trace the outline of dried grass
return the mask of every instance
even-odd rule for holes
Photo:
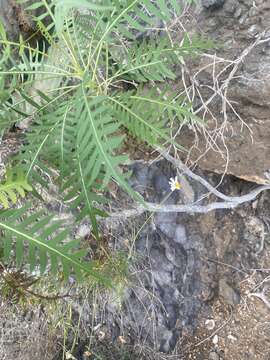
[[[12,360],[16,359],[25,360],[32,360],[37,359],[48,360],[52,360],[57,352],[57,339],[49,325],[46,314],[43,313],[41,307],[36,308],[29,304],[27,307],[2,301],[0,305],[0,360]]]

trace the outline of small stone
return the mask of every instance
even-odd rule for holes
[[[253,17],[259,14],[257,13],[259,12],[257,8],[256,7],[252,7],[249,11],[249,17]]]
[[[220,360],[220,359],[219,355],[215,352],[211,351],[213,352],[210,352],[209,356],[209,360]]]
[[[216,345],[218,344],[218,339],[219,341],[218,337],[218,336],[219,335],[215,334],[212,340],[213,344]]]
[[[228,334],[227,338],[233,342],[237,341],[237,337],[231,334],[231,333],[229,334]]]
[[[225,4],[223,8],[223,9],[227,16],[228,15],[233,15],[235,13],[237,6],[237,2],[234,0],[226,0]]]
[[[127,342],[127,340],[123,337],[125,336],[119,336],[118,339],[121,344],[126,344]]]
[[[89,351],[85,351],[83,354],[83,360],[85,360],[89,359],[92,355],[93,354]]]
[[[259,30],[255,24],[251,26],[248,30],[248,32],[247,30],[249,36],[251,37],[255,37],[259,32]]]
[[[242,26],[246,21],[248,16],[246,15],[248,14],[244,14],[239,20],[239,22]]]
[[[226,279],[222,278],[219,281],[219,295],[223,300],[226,304],[233,306],[239,304],[240,302],[240,293],[227,283]]]
[[[68,350],[65,354],[65,356],[66,360],[76,360],[76,359]]]
[[[239,7],[236,11],[234,15],[235,18],[239,18],[240,17],[242,13],[242,9]]]
[[[187,241],[186,230],[184,226],[179,224],[176,228],[175,230],[174,239],[175,242],[180,244],[185,248],[187,244]]]
[[[173,332],[169,330],[165,329],[161,329],[163,330],[160,332],[162,335],[161,339],[160,340],[160,348],[159,350],[163,352],[168,353],[170,349],[170,343],[173,337]]]
[[[77,232],[77,236],[80,238],[84,238],[90,234],[90,229],[91,231],[89,224],[82,224],[78,227]]]
[[[174,238],[175,232],[175,224],[173,223],[162,222],[160,223],[159,223],[158,227],[164,235],[170,238]]]
[[[103,331],[99,331],[98,336],[99,341],[102,341],[105,337],[105,332]]]
[[[225,1],[226,0],[202,0],[202,6],[206,8],[207,9],[211,10],[215,10],[221,8],[223,5]]]
[[[212,319],[207,319],[205,322],[206,328],[209,330],[213,330],[215,327],[215,321]]]
[[[172,281],[172,274],[169,272],[165,271],[162,269],[158,270],[153,270],[152,273],[153,279],[160,285],[158,286],[163,286],[171,283]]]

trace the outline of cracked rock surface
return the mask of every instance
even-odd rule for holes
[[[195,342],[204,337],[208,337],[205,321],[213,318],[213,304],[221,304],[224,313],[241,305],[241,290],[238,285],[243,281],[246,269],[257,268],[259,259],[256,252],[260,247],[262,223],[258,215],[269,211],[266,200],[260,200],[253,209],[250,203],[233,211],[227,210],[209,213],[202,216],[171,213],[156,213],[146,224],[135,239],[134,246],[134,256],[138,261],[138,267],[131,268],[137,275],[124,291],[120,317],[116,303],[109,303],[107,309],[108,325],[114,324],[112,332],[115,339],[120,336],[139,341],[158,351],[169,353],[177,350],[181,359],[186,359],[186,345]],[[175,176],[172,167],[165,161],[159,161],[150,166],[140,163],[134,165],[132,183],[148,201],[159,202],[166,198],[167,203],[180,203],[186,201],[181,191],[175,191],[167,198],[169,190],[168,179]],[[227,176],[220,190],[226,193],[236,193],[247,192],[251,185]],[[205,356],[216,357],[222,359],[222,352],[211,346],[205,350]],[[202,188],[195,183],[191,183],[195,201],[203,195]],[[122,248],[120,237],[128,238],[122,233],[114,244],[114,248]],[[218,183],[218,175],[208,175],[208,180]],[[145,219],[141,219],[140,223],[144,223]],[[200,335],[201,328],[204,335]],[[179,341],[183,346],[179,347]]]
[[[223,173],[226,169],[228,173],[243,179],[260,183],[265,183],[269,180],[270,158],[270,125],[269,120],[270,106],[269,102],[270,90],[270,0],[229,0],[223,1],[209,0],[203,1],[193,11],[194,22],[190,23],[190,16],[186,21],[185,26],[197,33],[199,32],[205,37],[214,41],[216,45],[215,50],[211,51],[212,57],[206,56],[188,62],[185,77],[186,85],[190,91],[189,95],[194,97],[195,109],[202,108],[198,114],[204,119],[207,126],[207,131],[199,131],[196,139],[193,132],[186,128],[180,137],[180,142],[188,148],[196,143],[189,155],[193,161],[199,158],[198,162],[201,168],[219,173]],[[212,97],[211,103],[206,102]]]

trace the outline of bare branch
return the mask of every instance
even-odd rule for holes
[[[221,209],[232,209],[242,204],[253,200],[262,192],[266,190],[270,190],[270,185],[263,185],[245,195],[237,197],[226,197],[230,200],[221,202],[214,202],[207,205],[187,204],[169,204],[171,205],[164,204],[160,204],[150,203],[146,202],[146,206],[140,205],[133,209],[127,209],[123,211],[110,214],[109,221],[117,218],[121,218],[121,220],[140,215],[147,211],[154,212],[161,212],[168,213],[172,212],[183,213],[188,213],[192,214],[197,213],[206,213],[214,210]]]
[[[200,183],[213,194],[224,201],[210,203],[206,205],[199,205],[198,203],[182,204],[158,204],[146,202],[144,206],[140,204],[134,209],[127,209],[123,211],[112,213],[108,220],[110,221],[117,218],[123,220],[140,215],[147,211],[154,212],[161,212],[168,213],[172,212],[183,213],[188,213],[192,214],[197,213],[206,213],[214,210],[223,209],[232,209],[242,204],[253,200],[262,192],[270,189],[270,185],[263,185],[258,187],[247,194],[240,196],[231,197],[224,194],[219,191],[200,176],[194,173],[179,159],[174,158],[166,152],[159,149],[158,150],[161,154],[184,174]]]

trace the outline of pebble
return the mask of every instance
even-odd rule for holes
[[[212,319],[207,319],[205,322],[206,328],[209,330],[213,330],[215,327],[215,321]]]
[[[257,15],[258,15],[259,12],[257,8],[256,7],[252,7],[249,11],[249,17],[253,17]]]
[[[214,10],[219,8],[222,7],[225,1],[226,0],[202,0],[202,3],[203,7],[208,8],[206,9]]]
[[[90,234],[90,225],[88,224],[82,224],[78,227],[77,232],[77,236],[80,238],[84,238]]]
[[[179,224],[175,229],[174,241],[179,244],[181,244],[185,249],[188,245],[187,237],[186,233],[186,230],[184,226]]]
[[[239,22],[241,25],[245,23],[248,17],[247,14],[244,14],[241,18],[240,16]]]
[[[234,15],[235,18],[239,18],[240,17],[242,13],[242,9],[239,7],[236,11]]]
[[[219,295],[223,300],[226,304],[233,306],[239,304],[240,302],[240,297],[239,292],[227,283],[226,279],[222,278],[219,281]]]
[[[257,35],[259,31],[258,27],[256,26],[258,25],[253,25],[247,30],[249,31],[247,31],[251,38],[252,37],[253,37]]]
[[[233,335],[230,333],[231,334],[227,334],[229,335],[227,336],[229,340],[233,341],[233,342],[237,341],[237,337]]]
[[[215,334],[212,340],[213,344],[216,345],[218,344],[218,340],[219,340],[217,333],[216,336]]]

